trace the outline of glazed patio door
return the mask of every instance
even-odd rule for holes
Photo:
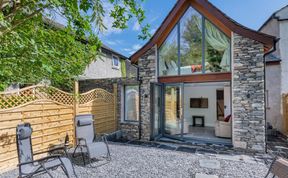
[[[183,132],[183,84],[166,84],[164,88],[164,135],[168,137],[178,138],[182,138]]]
[[[156,83],[152,83],[151,86],[151,92],[152,96],[151,105],[151,116],[152,120],[151,129],[151,140],[154,140],[162,136],[162,131],[163,119],[162,121],[163,115],[163,84]]]

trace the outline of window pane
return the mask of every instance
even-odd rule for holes
[[[231,59],[230,52],[230,39],[222,32],[211,23],[207,20],[205,20],[205,42],[206,46],[205,53],[205,63],[206,73],[213,72],[223,72],[230,71],[230,63]]]
[[[138,121],[139,117],[139,86],[137,85],[133,86],[125,86],[125,120],[134,121]]]
[[[197,11],[190,7],[182,18],[180,22],[180,31],[181,39],[180,37],[181,67],[181,73],[182,75],[189,74],[197,74],[202,73],[202,17]]]
[[[117,56],[112,56],[113,64],[114,67],[119,67],[119,58],[115,57]]]
[[[162,45],[159,50],[159,76],[176,75],[178,75],[178,52],[177,33],[177,25],[176,25],[173,30],[170,34],[166,40]]]

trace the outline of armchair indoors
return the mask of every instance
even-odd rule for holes
[[[224,121],[216,121],[215,126],[215,135],[218,137],[228,138],[232,138],[232,119],[231,115],[230,115],[226,117]]]

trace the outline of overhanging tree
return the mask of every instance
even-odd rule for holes
[[[103,19],[107,14],[113,18],[112,28],[125,29],[128,23],[131,19],[136,19],[142,27],[142,33],[138,35],[140,39],[145,39],[150,35],[148,34],[149,24],[143,25],[143,21],[145,17],[141,4],[143,0],[46,0],[0,0],[0,39],[1,43],[0,50],[0,90],[2,90],[8,85],[15,82],[24,83],[35,83],[45,79],[51,80],[54,85],[58,85],[68,84],[73,77],[82,73],[84,69],[97,55],[101,45],[101,43],[98,37],[99,32],[104,31],[107,27],[103,24]],[[64,29],[59,29],[50,26],[43,22],[43,16],[47,17],[60,16],[67,21],[67,25]],[[110,4],[113,8],[108,12],[104,7],[104,3]]]

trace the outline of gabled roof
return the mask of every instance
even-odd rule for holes
[[[267,25],[269,21],[273,19],[282,20],[288,20],[288,15],[285,16],[287,17],[281,17],[281,11],[285,11],[283,10],[287,9],[286,12],[287,14],[288,9],[288,5],[287,5],[282,8],[273,13],[264,23],[259,29],[258,31],[260,31]]]
[[[208,19],[220,28],[226,35],[231,36],[231,32],[233,32],[248,38],[253,39],[263,44],[267,53],[272,47],[273,49],[276,39],[274,36],[272,36],[250,29],[238,23],[232,19],[222,12],[216,7],[207,0],[178,0],[177,2],[150,40],[140,49],[130,57],[131,62],[136,64],[138,60],[144,53],[155,45],[160,46],[169,34],[169,33],[185,12],[186,9],[190,6],[197,10]]]

